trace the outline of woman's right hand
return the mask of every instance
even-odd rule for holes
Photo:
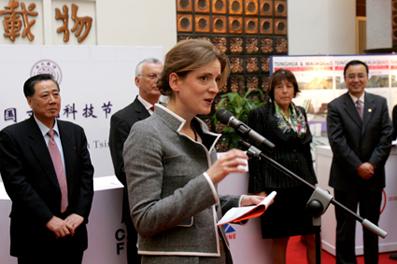
[[[207,173],[208,175],[214,183],[217,183],[224,179],[229,173],[243,173],[247,172],[247,163],[248,157],[245,152],[237,149],[232,149],[223,154],[208,170]]]

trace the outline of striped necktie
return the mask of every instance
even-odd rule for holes
[[[363,119],[363,105],[361,100],[357,100],[355,104],[356,108],[357,111],[361,119]]]

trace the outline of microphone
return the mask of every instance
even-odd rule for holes
[[[221,109],[216,112],[216,118],[222,123],[233,128],[239,134],[244,138],[246,138],[253,142],[257,147],[264,145],[270,148],[274,148],[275,146],[274,144],[253,130],[244,123],[239,120],[233,116],[230,112],[224,109]]]

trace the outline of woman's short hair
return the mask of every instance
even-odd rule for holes
[[[272,75],[270,80],[270,84],[268,94],[272,101],[274,101],[274,93],[275,87],[284,81],[288,81],[289,82],[293,85],[294,89],[294,98],[300,92],[297,81],[294,75],[291,71],[284,69],[277,69]]]
[[[217,59],[221,65],[221,77],[218,85],[220,89],[226,84],[230,69],[228,58],[223,54],[209,41],[202,39],[189,39],[187,40],[183,40],[177,43],[165,56],[164,67],[160,78],[158,84],[160,91],[163,95],[172,96],[172,90],[169,84],[169,74],[174,73],[183,78],[190,72],[195,70],[212,62]]]

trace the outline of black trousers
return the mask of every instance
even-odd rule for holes
[[[334,190],[334,195],[335,199],[356,213],[359,208],[359,215],[377,225],[379,220],[380,212],[380,208],[382,197],[382,190],[374,190],[352,187],[352,190],[346,191]],[[339,207],[335,207],[335,213],[337,222],[336,233],[336,264],[356,264],[355,243],[355,238],[356,222],[355,218]],[[378,264],[378,236],[364,228],[363,229],[364,255],[365,264]]]
[[[72,237],[68,236],[50,241],[48,241],[42,245],[32,245],[31,250],[27,251],[22,255],[18,256],[18,264],[81,264],[85,247],[81,244],[80,239],[83,240],[86,233],[82,229],[78,228],[74,236]]]
[[[18,264],[73,264],[81,264],[82,262],[83,255],[83,251],[73,251],[69,252],[65,251],[52,252],[48,252],[48,254],[23,256],[18,257]]]
[[[131,219],[129,218],[124,218],[124,223],[126,227],[127,233],[127,263],[130,264],[134,264],[141,263],[140,258],[137,251],[137,233],[135,229]]]

